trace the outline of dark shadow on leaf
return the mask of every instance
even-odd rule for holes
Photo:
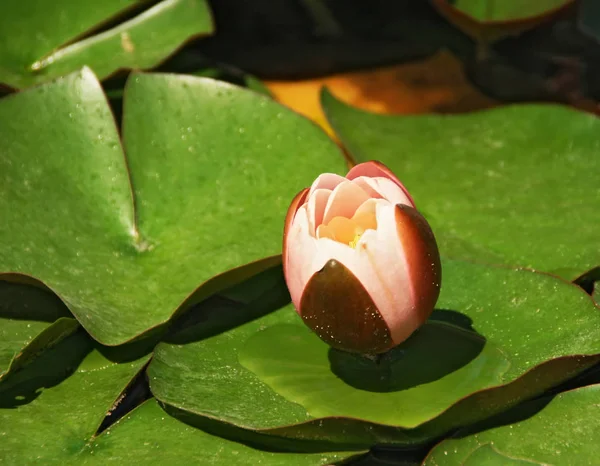
[[[352,466],[420,466],[427,455],[435,443],[431,442],[426,445],[421,447],[408,449],[404,448],[384,447],[377,446],[371,449],[370,453],[364,458],[356,462],[352,462]]]
[[[79,328],[78,330],[35,359],[28,365],[13,373],[10,373],[0,381],[0,408],[14,408],[29,403],[39,396],[44,389],[58,385],[75,372],[80,364],[93,348],[93,342],[83,329]]]
[[[332,372],[349,385],[362,390],[377,392],[389,392],[405,390],[436,381],[468,364],[480,354],[486,343],[485,337],[473,331],[451,324],[446,320],[436,320],[432,319],[416,331],[409,339],[386,353],[373,358],[334,349],[329,349],[329,358]],[[455,311],[441,311],[437,314],[459,320],[464,325],[469,318]]]
[[[456,326],[468,331],[477,333],[473,326],[473,322],[470,317],[460,312],[452,310],[444,309],[434,309],[428,321],[438,321],[445,322],[452,325]]]
[[[538,414],[558,395],[563,392],[595,384],[600,383],[600,363],[597,363],[585,371],[561,384],[550,389],[535,399],[521,403],[504,412],[460,430],[455,433],[453,437],[460,438],[491,429],[521,422],[530,418]]]
[[[594,295],[596,292],[598,282],[600,282],[600,266],[592,269],[582,275],[574,280],[573,283],[581,287],[584,291],[590,295]]]
[[[132,362],[136,360],[152,353],[157,344],[161,341],[167,330],[167,325],[161,325],[141,334],[143,335],[121,345],[115,346],[106,346],[96,342],[93,347],[97,350],[106,358],[112,362],[120,364],[125,363]]]
[[[138,372],[119,396],[112,406],[108,411],[94,435],[96,437],[144,402],[152,397],[150,390],[148,377],[146,370],[150,362],[149,360]]]
[[[213,435],[244,444],[250,447],[271,452],[299,452],[312,453],[351,450],[356,449],[351,446],[330,443],[325,440],[311,440],[273,435],[242,428],[225,422],[192,413],[167,404],[161,403],[162,408],[170,415],[191,426]]]
[[[290,299],[283,275],[282,266],[278,265],[260,273],[242,283],[218,293],[193,306],[174,321],[163,341],[176,344],[185,344],[211,337],[265,315],[276,310],[289,303]]]
[[[580,374],[553,388],[545,392],[544,396],[552,396],[562,392],[600,383],[600,363],[594,365]]]
[[[29,284],[15,283],[0,279],[0,318],[4,318],[20,320],[28,320],[46,322],[52,323],[61,317],[72,317],[72,315],[64,303],[56,295],[51,292]]]
[[[472,425],[463,429],[458,430],[451,438],[462,438],[491,429],[521,422],[534,416],[540,412],[551,402],[555,395],[535,399],[519,404],[504,412]]]

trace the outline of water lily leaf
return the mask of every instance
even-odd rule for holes
[[[9,371],[16,370],[28,364],[46,350],[59,343],[77,329],[78,325],[76,321],[67,317],[71,315],[62,302],[52,294],[46,291],[23,284],[0,281],[0,381],[4,378]]]
[[[518,0],[505,0],[501,1],[493,0],[448,0],[447,3],[451,4],[455,9],[480,21],[503,21],[518,20],[545,14],[572,2],[572,0],[535,0],[528,2],[522,2]]]
[[[43,363],[47,371],[38,370],[39,379],[30,379],[20,384],[14,384],[6,391],[4,384],[0,385],[0,456],[7,464],[30,464],[34,462],[69,464],[91,439],[108,411],[132,378],[147,361],[147,357],[136,361],[119,364],[106,358],[97,350],[93,349],[94,343],[85,332],[80,331],[69,337],[69,347],[54,354]],[[55,377],[50,385],[46,378],[51,372]]]
[[[314,125],[264,96],[214,80],[186,76],[141,74],[131,78],[125,90],[123,122],[124,148],[100,85],[89,69],[0,100],[0,243],[0,272],[31,275],[56,293],[94,338],[107,345],[118,345],[166,322],[184,302],[188,305],[279,262],[284,214],[292,197],[323,171],[345,172],[344,161],[336,145]]]
[[[32,1],[7,0],[3,5],[3,14],[0,18],[0,28],[6,40],[0,41],[0,82],[19,88],[30,86],[74,71],[85,65],[90,65],[101,79],[122,68],[152,68],[165,59],[187,40],[194,36],[213,33],[213,25],[210,11],[206,0],[164,0],[144,9],[144,2],[133,0],[112,0],[96,2],[92,5],[71,0],[60,0],[49,5],[40,0]],[[106,23],[113,23],[125,14],[131,14],[134,9],[138,14],[103,31],[102,26]]]
[[[0,373],[0,382],[13,373],[22,370],[47,351],[51,350],[77,331],[80,327],[77,321],[71,318],[60,318],[54,323],[49,325],[37,322],[5,320],[0,320],[1,327],[0,335],[7,337],[0,346],[0,358],[6,369]],[[39,328],[39,334],[22,343],[23,338],[31,334],[31,332]]]
[[[591,366],[600,359],[600,313],[588,295],[578,287],[552,276],[527,271],[490,267],[446,259],[443,263],[444,282],[438,306],[428,324],[377,363],[331,350],[303,325],[291,305],[252,322],[201,341],[160,343],[148,370],[152,392],[160,400],[187,416],[196,416],[199,424],[209,431],[223,433],[218,424],[228,423],[240,428],[236,436],[276,444],[291,438],[330,443],[340,449],[368,447],[377,444],[413,445],[430,440],[456,427],[473,423],[538,394]]]
[[[463,64],[448,50],[443,49],[420,61],[410,61],[389,67],[356,71],[300,81],[265,81],[266,86],[278,101],[313,120],[333,137],[335,135],[327,120],[320,102],[320,92],[324,85],[340,100],[359,108],[377,113],[388,114],[459,113],[495,106],[497,102],[481,93],[466,77]]]
[[[197,464],[218,466],[243,465],[253,466],[258,464],[266,466],[313,466],[337,464],[358,455],[354,452],[314,453],[277,453],[262,451],[214,436],[189,426],[170,416],[161,409],[154,399],[147,401],[122,419],[109,430],[103,433],[85,446],[77,457],[81,461],[85,460],[85,464],[106,464],[110,460],[118,460],[125,463],[162,464],[170,462],[174,464]]]
[[[530,412],[527,418],[495,427],[473,435],[457,434],[457,438],[445,440],[432,450],[423,466],[449,465],[513,465],[550,464],[555,465],[596,464],[600,448],[597,441],[597,434],[600,429],[600,418],[598,414],[600,403],[600,385],[594,385],[562,393],[551,399],[543,399],[525,404],[520,410]]]
[[[485,387],[501,383],[510,363],[496,345],[485,342],[484,338],[476,333],[433,320],[426,324],[405,344],[397,348],[376,363],[339,351],[330,350],[326,343],[316,340],[311,330],[296,323],[272,325],[250,337],[238,355],[240,364],[255,374],[276,393],[303,406],[313,418],[341,416],[351,417],[394,426],[401,419],[404,426],[414,427],[436,416],[457,400]],[[417,410],[406,406],[418,406]],[[447,390],[450,385],[455,390]]]
[[[491,41],[497,40],[507,36],[513,36],[533,28],[542,23],[547,23],[566,14],[576,2],[572,0],[533,0],[526,2],[515,0],[430,0],[437,10],[450,22],[468,35],[478,40]]]
[[[600,201],[600,160],[594,156],[600,124],[596,117],[564,107],[552,105],[515,105],[471,114],[451,116],[386,116],[370,114],[347,106],[324,92],[323,104],[331,124],[344,144],[358,162],[376,158],[389,166],[405,184],[430,222],[443,255],[498,264],[517,265],[555,273],[571,280],[600,264],[600,248],[597,239],[600,211],[595,207]]]

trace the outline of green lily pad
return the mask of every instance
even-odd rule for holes
[[[571,0],[532,0],[525,2],[517,0],[449,0],[453,7],[479,21],[485,22],[492,21],[509,21],[522,20],[546,14],[573,1]]]
[[[0,281],[0,380],[6,376],[7,372],[25,366],[43,352],[57,344],[76,330],[78,326],[76,321],[67,318],[70,314],[62,302],[52,294],[38,288],[22,284]]]
[[[107,345],[118,345],[166,322],[178,307],[190,304],[279,262],[284,214],[294,195],[323,171],[344,172],[344,160],[335,144],[310,122],[261,95],[217,81],[186,76],[141,74],[132,76],[125,90],[123,124],[124,150],[100,84],[88,69],[62,79],[0,100],[0,217],[0,243],[0,271],[31,275],[55,292],[94,338]]]
[[[586,464],[595,464],[600,453],[597,437],[600,427],[600,384],[586,387],[562,393],[551,399],[540,399],[522,406],[521,410],[529,412],[529,417],[515,422],[507,423],[473,435],[457,434],[458,438],[445,440],[432,450],[423,466],[452,465],[522,465],[541,464],[563,465]]]
[[[490,267],[446,259],[443,263],[444,283],[437,309],[427,325],[388,355],[379,374],[369,362],[348,360],[353,357],[332,353],[320,339],[305,328],[291,305],[245,325],[201,341],[160,343],[148,370],[152,392],[161,401],[188,415],[206,419],[204,427],[220,433],[217,421],[237,426],[241,437],[261,434],[257,441],[270,442],[266,435],[279,439],[291,438],[332,443],[338,449],[367,447],[378,444],[412,445],[430,440],[454,428],[478,421],[538,394],[591,366],[600,359],[600,313],[588,295],[578,287],[551,276],[527,271]],[[459,346],[454,355],[445,345]]]
[[[102,31],[103,24],[112,22],[135,8],[139,9],[144,6],[142,2],[134,0],[108,0],[91,4],[70,0],[60,0],[49,4],[40,0],[30,1],[8,0],[3,3],[3,13],[0,19],[0,29],[7,40],[0,41],[0,82],[19,88],[30,86],[75,71],[85,65],[90,65],[101,79],[122,68],[152,68],[165,59],[186,41],[195,36],[212,33],[214,28],[207,0],[164,0],[142,11],[132,18]]]
[[[167,463],[178,464],[198,464],[219,466],[241,465],[288,466],[312,466],[337,464],[358,455],[354,452],[314,453],[275,453],[258,450],[245,445],[214,436],[180,422],[163,411],[155,400],[148,400],[122,419],[115,425],[87,444],[77,458],[87,464],[105,464],[116,459],[124,463],[163,464]]]
[[[600,201],[600,159],[595,157],[600,121],[594,116],[556,105],[514,105],[487,111],[451,116],[386,116],[371,114],[346,106],[328,93],[323,93],[323,104],[331,124],[346,147],[358,162],[376,159],[389,166],[405,184],[431,225],[444,256],[496,264],[515,265],[556,273],[571,280],[600,264],[600,244],[597,239],[600,212],[596,207]]]
[[[252,372],[275,392],[300,405],[314,418],[345,416],[393,426],[401,418],[403,426],[414,427],[436,416],[457,400],[485,387],[499,384],[509,365],[503,354],[495,345],[486,343],[484,338],[475,333],[437,321],[429,321],[409,340],[386,355],[383,360],[373,362],[361,357],[329,349],[328,345],[315,337],[312,331],[303,325],[293,324],[272,325],[250,337],[239,355],[240,364]]]
[[[107,359],[97,350],[93,349],[93,341],[81,330],[69,337],[69,348],[55,354],[45,361],[47,374],[38,371],[41,380],[29,380],[5,392],[3,383],[0,389],[0,456],[7,464],[30,464],[37,462],[48,464],[68,464],[81,451],[94,435],[103,418],[133,377],[143,366],[148,358],[127,363],[119,364]],[[52,372],[63,379],[59,382],[55,379],[52,385],[46,384],[42,377]],[[70,359],[69,364],[75,363],[75,367],[67,367],[65,359]]]
[[[20,404],[20,399],[16,397],[14,406],[9,405],[6,394],[0,390],[1,405],[6,409],[0,409],[0,457],[8,464],[30,464],[37,461],[47,464],[69,464],[91,440],[107,412],[136,373],[141,369],[148,358],[124,364],[117,364],[105,358],[96,350],[92,351],[92,341],[83,331],[71,339],[70,354],[84,360],[72,375],[60,383],[49,388],[40,387],[38,396],[26,404]],[[47,363],[58,371],[63,364],[64,353]]]
[[[2,327],[0,334],[8,334],[13,338],[8,338],[1,343],[0,350],[0,357],[9,363],[4,365],[6,368],[4,372],[0,372],[0,382],[13,373],[22,370],[46,352],[51,350],[77,331],[80,327],[77,321],[71,318],[61,318],[51,325],[46,324],[42,324],[42,328],[37,336],[29,341],[20,342],[32,330],[40,328],[40,323],[24,321],[24,322],[0,320]],[[8,359],[11,349],[13,349],[12,359]],[[13,350],[18,347],[17,351]]]

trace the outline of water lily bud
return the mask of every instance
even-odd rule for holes
[[[328,173],[320,175],[309,188],[305,189],[294,198],[286,216],[283,247],[283,265],[286,280],[294,306],[304,322],[332,347],[347,351],[368,354],[382,353],[404,341],[429,317],[438,298],[441,281],[441,267],[437,244],[428,223],[417,210],[408,191],[389,169],[379,162],[372,161],[355,166],[345,177]]]

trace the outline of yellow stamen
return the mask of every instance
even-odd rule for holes
[[[326,224],[319,225],[316,232],[317,238],[328,238],[341,243],[346,244],[355,249],[359,241],[366,230],[371,229],[376,230],[377,224],[375,214],[375,209],[359,211],[350,219],[339,216],[334,217]]]
[[[350,243],[349,241],[349,246],[353,248],[354,249],[356,248],[357,244],[360,239],[362,235],[363,234],[356,234],[354,238]]]

